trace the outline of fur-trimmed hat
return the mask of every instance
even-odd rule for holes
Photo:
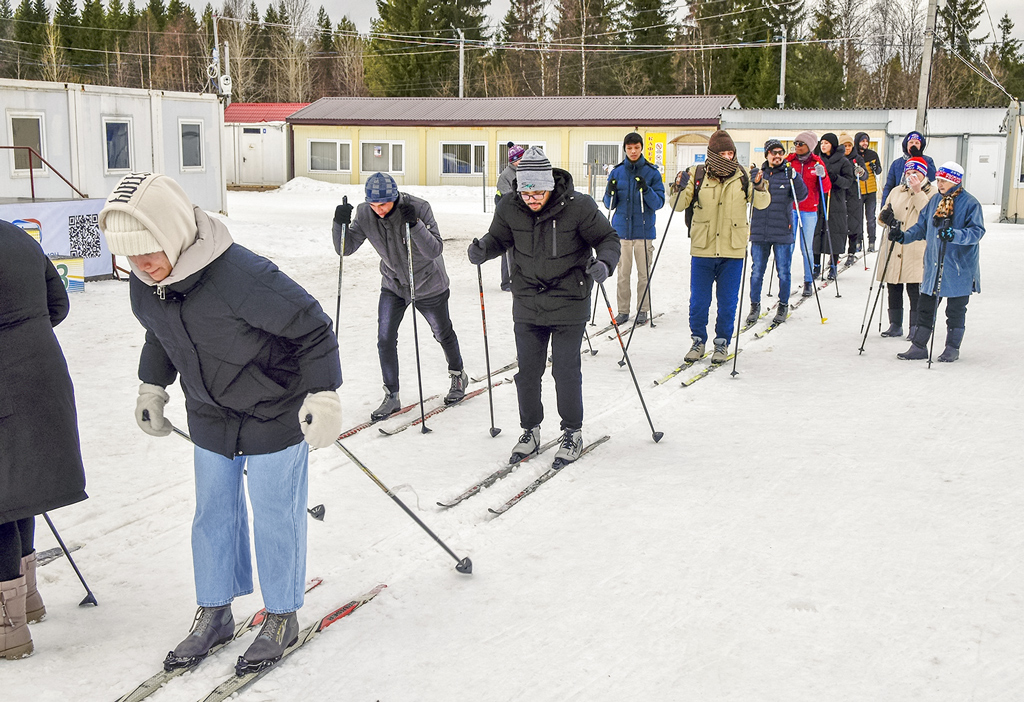
[[[720,154],[724,151],[731,151],[736,152],[736,147],[733,140],[726,130],[717,130],[709,139],[707,150],[715,153]]]

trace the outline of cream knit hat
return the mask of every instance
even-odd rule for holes
[[[108,198],[105,206],[99,214],[99,226],[107,237],[108,247],[112,253],[129,256],[158,252],[164,252],[173,267],[179,258],[195,241],[198,232],[193,205],[180,185],[166,175],[145,173],[132,173],[123,177]]]
[[[117,255],[132,256],[147,254],[162,251],[162,247],[141,222],[129,213],[117,210],[107,212],[104,230],[110,252]]]

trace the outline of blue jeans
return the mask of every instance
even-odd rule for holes
[[[711,258],[691,257],[689,324],[692,336],[699,337],[703,343],[707,341],[707,329],[713,284],[716,292],[717,314],[715,329],[716,338],[730,339],[733,333],[744,259],[728,258]]]
[[[247,469],[248,494],[253,508],[253,526],[259,579],[265,607],[269,612],[281,614],[295,611],[303,606],[306,562],[308,444],[304,441],[276,453],[228,458],[196,446],[194,452],[196,492],[196,509],[192,531],[193,566],[198,606],[213,607],[229,604],[235,597],[251,593],[253,588],[248,522],[242,469]]]
[[[804,282],[813,282],[812,268],[813,258],[813,239],[817,221],[817,212],[807,212],[799,211],[799,224],[804,243],[799,245],[803,257],[804,269]],[[794,210],[792,214],[793,228],[794,232],[798,231],[798,211]],[[799,244],[799,238],[796,243]]]
[[[378,353],[382,372],[383,382],[390,392],[399,392],[398,331],[410,302],[386,289],[381,289],[378,307]],[[449,289],[438,295],[416,300],[416,307],[429,325],[435,339],[442,346],[450,371],[463,371],[463,363],[457,337],[454,331],[448,309]]]
[[[788,304],[791,291],[791,269],[794,244],[783,244],[751,243],[751,259],[750,300],[755,303],[759,303],[761,299],[761,291],[769,257],[773,249],[775,264],[779,279],[779,304]]]

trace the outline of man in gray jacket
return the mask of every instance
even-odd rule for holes
[[[503,196],[514,191],[518,165],[525,151],[524,147],[509,141],[508,146],[508,152],[507,156],[508,164],[498,177],[496,188],[495,201],[495,207]],[[506,292],[511,292],[511,279],[509,269],[510,253],[506,252],[501,259],[501,289]]]
[[[409,282],[408,250],[406,246],[406,224],[410,227],[416,307],[427,321],[447,360],[452,384],[444,402],[450,405],[463,399],[469,382],[448,310],[450,286],[442,255],[443,243],[429,203],[422,199],[398,191],[397,184],[390,175],[378,172],[369,177],[365,185],[366,202],[356,207],[353,221],[353,206],[346,203],[336,208],[333,227],[334,249],[346,257],[352,254],[367,240],[381,257],[380,269],[382,278],[378,309],[378,349],[385,394],[382,404],[370,414],[373,421],[384,419],[400,409],[399,390],[398,330],[412,298]],[[343,253],[340,249],[341,225],[348,225]]]

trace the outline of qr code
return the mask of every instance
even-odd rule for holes
[[[98,214],[70,215],[68,225],[70,245],[70,256],[74,258],[95,258],[101,255],[100,231],[98,225]]]

